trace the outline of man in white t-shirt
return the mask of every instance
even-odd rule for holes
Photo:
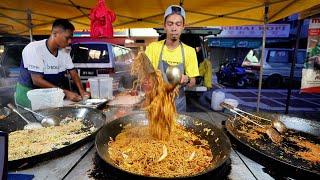
[[[29,43],[23,50],[22,55],[22,59],[20,67],[20,76],[16,88],[16,102],[20,105],[27,107],[31,106],[26,94],[29,90],[37,88],[47,88],[62,87],[63,82],[65,79],[65,74],[68,72],[78,88],[80,95],[74,92],[64,89],[64,92],[67,99],[74,101],[80,101],[85,96],[89,96],[82,86],[80,79],[77,72],[74,68],[70,54],[65,48],[70,45],[73,36],[74,26],[66,19],[58,19],[54,21],[49,39],[42,40]]]

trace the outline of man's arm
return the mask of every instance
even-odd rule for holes
[[[90,96],[90,94],[85,91],[83,87],[79,76],[76,70],[74,69],[70,70],[69,69],[69,73],[72,79],[76,85],[82,98],[84,98],[86,95],[88,99]]]
[[[44,79],[42,74],[38,73],[40,74],[36,73],[31,73],[31,77],[34,85],[41,88],[53,88],[58,87],[53,84],[49,82]]]
[[[191,77],[191,78],[186,75],[182,75],[181,79],[180,84],[187,84],[188,87],[193,87],[196,83],[196,78],[195,77]]]
[[[58,87],[44,79],[42,74],[35,73],[31,73],[31,77],[34,85],[43,88],[55,88]],[[66,96],[66,98],[72,101],[79,101],[81,100],[81,96],[80,96],[76,93],[72,92],[68,90],[63,89],[64,93]]]

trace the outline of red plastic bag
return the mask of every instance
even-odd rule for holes
[[[96,7],[92,9],[91,8],[90,17],[91,22],[90,27],[91,31],[90,32],[91,37],[113,37],[113,32],[112,21],[113,23],[116,19],[116,16],[114,12],[108,8],[106,7],[105,2],[104,0],[99,0],[99,1]]]

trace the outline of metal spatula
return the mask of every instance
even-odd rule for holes
[[[18,114],[18,115],[28,124],[24,126],[24,129],[36,129],[43,128],[43,126],[39,123],[35,122],[31,122],[20,113],[13,105],[9,103],[7,106],[14,112]]]
[[[23,109],[33,113],[43,118],[41,121],[42,126],[46,127],[55,126],[59,126],[61,121],[62,120],[58,117],[53,115],[47,116],[45,116],[30,109],[25,107],[19,106],[19,107],[23,108]]]

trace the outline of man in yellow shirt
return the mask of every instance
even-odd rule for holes
[[[199,74],[197,59],[195,49],[182,43],[180,40],[180,36],[184,29],[185,21],[185,11],[181,6],[173,5],[167,8],[164,15],[164,29],[166,33],[166,39],[161,41],[151,43],[147,46],[146,50],[146,54],[149,58],[154,68],[161,70],[163,78],[167,81],[167,78],[165,72],[169,65],[173,65],[178,66],[180,70],[183,74],[181,79],[180,84],[184,85],[185,84],[190,87],[194,86],[196,82],[195,77],[200,75]],[[175,102],[176,104],[177,111],[180,112],[186,111],[186,99],[183,87],[181,88]]]

